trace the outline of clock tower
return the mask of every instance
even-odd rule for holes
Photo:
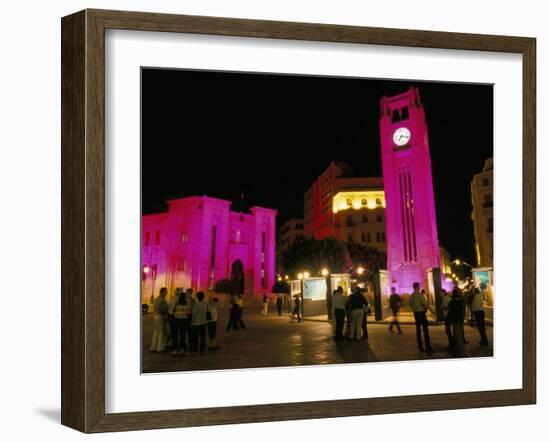
[[[435,210],[430,154],[428,140],[428,133],[423,105],[420,99],[418,88],[411,87],[407,92],[391,97],[382,97],[381,102],[380,134],[382,158],[384,189],[386,204],[386,226],[388,269],[391,286],[401,293],[411,293],[413,282],[419,282],[422,288],[426,286],[427,271],[432,268],[440,268],[441,263]]]

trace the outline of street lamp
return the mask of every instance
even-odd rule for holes
[[[364,268],[362,267],[358,267],[357,269],[357,273],[358,275],[362,275],[364,272]]]
[[[299,273],[298,275],[298,279],[301,280],[304,278],[304,277],[303,273]]]
[[[473,268],[473,266],[468,263],[464,261],[459,259],[455,259],[453,262],[457,265],[459,266],[461,265],[465,265],[471,268]]]
[[[310,277],[310,276],[309,272],[305,271],[307,272],[304,272],[303,276],[305,277],[303,278],[307,278],[306,279]]]
[[[326,277],[329,273],[329,270],[327,268],[323,268],[321,272],[322,276]]]

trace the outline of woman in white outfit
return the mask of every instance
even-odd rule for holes
[[[155,299],[153,309],[153,319],[154,323],[153,334],[150,350],[152,352],[162,352],[165,350],[167,338],[167,327],[166,320],[167,322],[168,304],[166,300],[167,290],[166,288],[161,288],[160,291],[159,296]]]

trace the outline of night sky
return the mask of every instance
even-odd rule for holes
[[[491,85],[376,80],[345,78],[233,73],[201,71],[142,69],[142,209],[145,214],[166,210],[165,200],[176,197],[206,195],[234,201],[233,210],[241,210],[240,192],[245,193],[244,210],[256,205],[278,209],[278,226],[292,217],[303,218],[303,193],[333,160],[346,161],[358,176],[382,176],[378,125],[380,97],[405,92],[411,85],[419,87],[427,118],[440,244],[450,252],[453,259],[457,257],[474,263],[474,240],[471,216],[470,182],[473,175],[481,171],[485,159],[493,156],[493,89]]]

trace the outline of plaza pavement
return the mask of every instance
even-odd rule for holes
[[[388,332],[388,325],[368,322],[369,341],[333,341],[331,324],[325,321],[304,320],[300,323],[291,319],[285,311],[281,317],[277,316],[276,309],[271,304],[268,317],[261,315],[259,306],[244,307],[244,319],[247,329],[237,331],[225,331],[228,317],[228,308],[219,309],[218,335],[217,344],[222,347],[217,351],[198,356],[183,356],[173,357],[170,352],[158,353],[149,352],[153,322],[151,314],[142,315],[142,369],[143,373],[198,370],[217,370],[241,368],[250,368],[367,362],[381,362],[449,358],[453,356],[445,350],[448,344],[443,325],[430,325],[430,335],[434,352],[431,356],[417,350],[415,330],[415,325],[403,325],[403,335]],[[489,357],[493,355],[492,327],[488,327],[489,347],[481,347],[478,343],[480,339],[476,328],[465,325],[466,347],[467,357]]]

